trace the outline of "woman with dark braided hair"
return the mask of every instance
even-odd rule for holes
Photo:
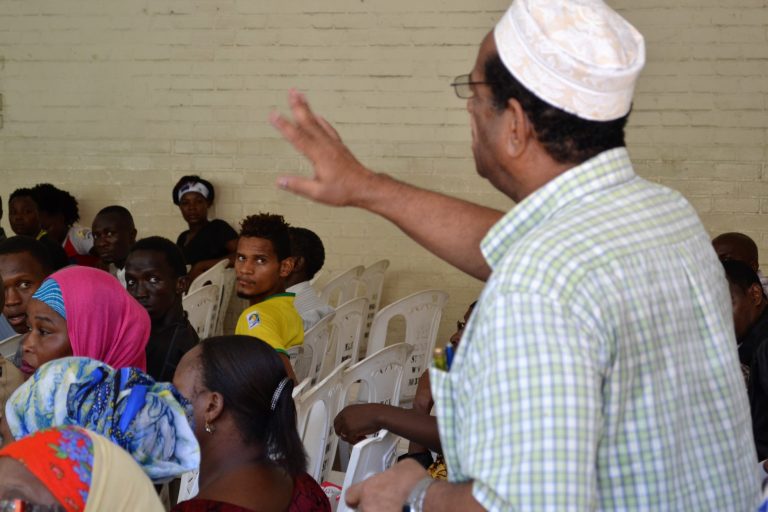
[[[174,383],[181,393],[193,404],[196,436],[200,444],[201,456],[197,497],[174,506],[173,512],[221,511],[226,512],[276,512],[331,511],[330,504],[321,488],[306,472],[306,456],[296,428],[296,411],[292,396],[293,384],[275,350],[264,342],[254,337],[233,335],[206,339],[184,356],[176,370]]]

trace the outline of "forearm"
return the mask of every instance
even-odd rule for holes
[[[422,414],[410,409],[404,409],[397,407],[383,406],[377,413],[377,422],[385,429],[399,436],[421,445],[432,451],[441,453],[442,451],[436,418],[434,416]]]
[[[424,512],[450,511],[473,512],[486,510],[472,497],[472,482],[456,483],[451,483],[443,481],[435,481],[428,489],[424,502]]]
[[[490,270],[480,250],[480,242],[487,232],[505,213],[466,201],[409,185],[382,174],[370,174],[367,178],[368,183],[355,205],[377,214],[392,222],[415,241],[440,258],[468,274],[483,281],[489,277]]]

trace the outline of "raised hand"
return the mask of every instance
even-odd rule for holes
[[[295,176],[281,176],[276,183],[282,188],[315,201],[334,206],[361,206],[370,180],[374,178],[375,174],[363,166],[343,143],[337,132],[326,120],[312,112],[304,95],[294,90],[290,90],[288,98],[293,118],[292,121],[274,112],[270,116],[270,122],[294,148],[310,160],[314,168],[314,176],[310,178]]]

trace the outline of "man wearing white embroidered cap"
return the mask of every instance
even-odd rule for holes
[[[271,123],[314,165],[314,177],[281,177],[280,187],[330,205],[362,207],[389,219],[432,252],[474,276],[487,280],[449,373],[432,368],[430,375],[450,483],[429,481],[418,464],[408,461],[347,490],[347,502],[361,510],[462,510],[754,510],[760,498],[749,412],[737,359],[726,285],[707,235],[693,209],[679,194],[635,175],[623,139],[636,79],[645,61],[643,36],[608,6],[597,0],[516,0],[492,32],[483,41],[473,70],[453,83],[457,94],[467,100],[477,172],[518,204],[506,213],[413,187],[369,170],[356,160],[326,121],[312,113],[302,94],[289,94],[294,121],[273,114]]]

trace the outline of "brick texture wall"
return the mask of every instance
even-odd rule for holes
[[[321,207],[275,189],[274,182],[280,173],[307,172],[310,167],[280,139],[265,120],[272,109],[285,110],[285,93],[290,86],[306,91],[315,109],[332,121],[363,163],[412,183],[504,209],[512,204],[475,174],[469,146],[470,134],[464,105],[448,86],[452,78],[471,69],[479,42],[508,4],[500,0],[396,0],[254,1],[232,0],[161,0],[117,3],[81,0],[75,2],[4,0],[0,12],[0,92],[2,99],[0,138],[0,188],[7,210],[7,196],[14,188],[48,180],[78,196],[84,224],[89,224],[97,210],[108,204],[125,204],[135,215],[140,235],[160,234],[173,238],[186,226],[170,199],[170,188],[182,174],[199,173],[217,185],[216,215],[235,224],[246,214],[260,211],[281,212],[292,224],[313,228],[325,241],[328,254],[326,274],[387,257],[392,263],[385,288],[384,303],[429,286],[445,289],[452,295],[440,334],[444,340],[482,286],[426,253],[388,223],[358,210]],[[764,0],[615,0],[611,1],[646,37],[649,61],[639,84],[627,141],[641,175],[680,190],[693,202],[711,233],[740,229],[756,239],[764,255],[768,253],[768,116],[768,3]]]

